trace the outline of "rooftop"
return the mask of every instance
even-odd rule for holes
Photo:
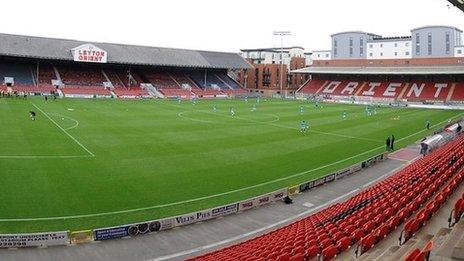
[[[192,50],[130,45],[100,42],[87,42],[75,40],[16,35],[6,34],[0,34],[0,56],[67,61],[73,61],[73,57],[71,51],[74,48],[84,44],[91,44],[106,51],[108,55],[107,63],[112,64],[143,65],[159,66],[209,68],[222,69],[249,68],[249,64],[238,54],[234,53]]]

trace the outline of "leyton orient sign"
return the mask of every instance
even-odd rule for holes
[[[81,62],[102,63],[106,63],[107,61],[107,52],[91,44],[84,44],[72,49],[72,52],[74,60],[74,61]]]

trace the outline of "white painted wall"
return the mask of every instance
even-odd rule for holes
[[[454,49],[454,57],[464,57],[464,46],[456,46]]]
[[[312,56],[311,55],[312,60],[330,60],[331,58],[331,51],[329,50],[325,50],[323,51],[313,51]]]
[[[397,59],[412,58],[412,44],[410,40],[393,40],[389,41],[383,40],[377,41],[373,40],[367,42],[367,59]]]
[[[281,60],[280,55],[281,57],[280,49],[276,47],[276,51],[251,51],[242,53],[242,57],[245,58],[258,59],[262,59],[261,62],[263,64],[280,64]],[[287,65],[289,69],[291,58],[294,57],[306,57],[304,50],[305,49],[297,48],[293,48],[289,49],[284,49],[284,53],[282,55],[283,64]]]

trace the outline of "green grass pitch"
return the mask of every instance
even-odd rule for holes
[[[383,151],[385,138],[393,133],[397,138],[397,147],[403,147],[420,139],[431,132],[425,130],[425,120],[430,120],[435,129],[445,124],[447,119],[462,116],[460,111],[399,108],[379,108],[374,116],[366,116],[364,106],[332,104],[322,104],[323,108],[315,108],[310,102],[261,99],[259,103],[255,100],[199,100],[195,106],[190,101],[160,100],[131,101],[66,99],[46,102],[37,98],[26,99],[0,99],[0,178],[1,182],[0,205],[0,233],[89,229],[155,219],[194,211],[237,201],[312,179],[353,164]],[[310,123],[310,131],[305,134],[299,132],[300,119]],[[37,113],[37,121],[30,121],[28,113],[31,109]],[[232,117],[228,111],[233,106],[237,116]],[[300,115],[300,104],[306,108],[304,114]],[[342,112],[347,111],[347,120],[342,119]],[[257,111],[250,110],[255,102]],[[214,104],[219,109],[213,113]]]

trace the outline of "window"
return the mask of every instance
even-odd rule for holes
[[[320,54],[316,55],[319,57],[320,57]]]
[[[394,56],[397,56],[397,52],[394,52]]]
[[[445,37],[446,50],[446,54],[449,54],[450,52],[450,33],[448,32],[446,32]]]
[[[370,54],[369,52],[369,56],[372,57],[373,55],[372,51]]]
[[[430,33],[428,33],[428,39],[427,37],[428,41],[427,39],[428,43],[428,55],[432,55],[432,34]]]
[[[409,56],[410,54],[409,50],[408,52],[407,50],[405,53],[406,56]]]
[[[380,56],[383,56],[383,52],[382,53],[381,51]]]
[[[399,45],[396,43],[394,43],[394,47],[397,47]]]
[[[352,57],[353,55],[353,38],[349,38],[349,56]]]
[[[416,55],[419,55],[420,53],[420,34],[418,33],[417,32],[415,36],[416,48]]]
[[[364,40],[361,36],[360,39],[360,44],[359,55],[362,56],[364,55]]]
[[[338,50],[337,45],[338,47],[338,43],[337,40],[334,40],[334,48],[333,49],[334,57],[337,57],[338,55],[338,51],[337,53]]]
[[[373,48],[373,44],[369,44],[369,48]]]
[[[326,54],[325,57],[328,58],[329,56],[329,54]]]
[[[462,54],[462,50],[460,49],[458,49],[457,52],[457,54]]]
[[[409,42],[406,42],[405,45],[407,47],[409,47]]]
[[[380,44],[380,48],[383,48],[383,44]]]

